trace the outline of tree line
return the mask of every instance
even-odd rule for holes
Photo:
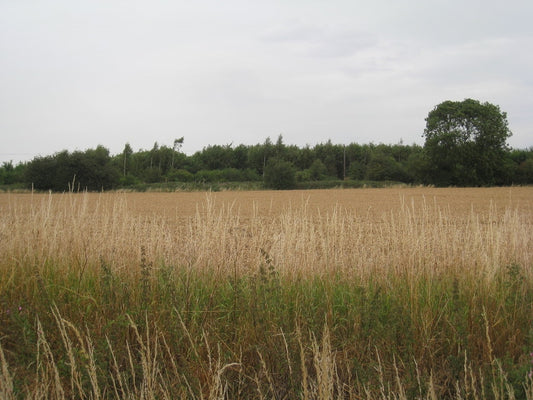
[[[185,138],[176,139],[171,146],[155,144],[151,149],[134,151],[128,143],[120,154],[111,155],[108,149],[100,145],[93,149],[72,152],[62,151],[52,155],[37,157],[30,161],[16,166],[4,162],[0,169],[0,185],[18,185],[39,190],[65,191],[70,190],[103,190],[164,182],[262,182],[267,188],[288,189],[319,181],[386,181],[443,186],[489,186],[533,183],[533,147],[521,150],[508,148],[506,140],[512,135],[508,128],[506,114],[493,104],[467,99],[461,102],[443,102],[430,111],[426,119],[425,146],[398,144],[335,144],[330,141],[312,146],[299,147],[285,144],[280,134],[275,142],[269,138],[256,145],[210,145],[189,156],[180,151]]]

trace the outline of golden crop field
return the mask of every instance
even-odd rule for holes
[[[499,210],[509,207],[518,207],[520,212],[530,212],[533,202],[533,187],[481,188],[420,188],[339,189],[276,191],[253,191],[199,192],[186,192],[164,193],[159,192],[137,193],[92,193],[68,194],[72,197],[85,197],[89,206],[104,202],[108,205],[118,200],[126,202],[128,211],[135,214],[186,217],[193,216],[199,207],[201,208],[208,198],[213,200],[219,205],[230,205],[245,216],[250,216],[255,208],[259,214],[265,216],[279,213],[306,203],[313,212],[319,210],[326,212],[337,206],[349,211],[377,216],[381,213],[389,211],[399,206],[401,202],[433,203],[442,208],[450,208],[462,215],[471,213],[472,207],[476,212],[485,213],[495,206]],[[15,208],[28,209],[31,205],[38,206],[42,200],[59,199],[67,196],[60,194],[2,193],[0,197],[0,209],[4,211]]]
[[[431,188],[229,192],[207,193],[150,193],[6,194],[0,195],[2,251],[15,259],[34,257],[41,262],[45,259],[68,261],[74,257],[78,263],[99,263],[101,258],[111,257],[113,262],[122,266],[138,264],[141,247],[145,249],[149,259],[157,263],[194,265],[199,268],[234,269],[256,268],[264,251],[275,259],[282,272],[322,273],[333,269],[365,273],[376,268],[401,267],[409,269],[452,266],[458,268],[473,264],[487,268],[503,263],[531,264],[530,231],[533,213],[533,188],[511,188],[441,189]]]
[[[499,188],[411,188],[193,193],[67,193],[61,194],[3,193],[0,201],[0,396],[52,398],[320,398],[514,398],[533,399],[530,356],[533,346],[533,187]]]

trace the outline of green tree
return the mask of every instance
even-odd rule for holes
[[[65,190],[66,183],[68,179],[60,184],[58,182],[62,182],[62,176],[59,175],[64,171],[59,171],[57,164],[58,164],[58,154],[51,156],[36,157],[28,163],[25,173],[24,179],[29,188],[33,186],[36,190],[45,190],[49,189],[54,190]]]
[[[157,142],[158,141],[154,142],[154,145],[150,152],[150,168],[153,168],[157,166],[160,171],[161,167],[161,163],[159,151],[159,146]]]
[[[275,148],[269,136],[267,138],[263,144],[258,144],[251,147],[248,152],[248,160],[250,167],[255,169],[258,173],[264,177],[266,164],[270,157],[273,157],[275,153]]]
[[[310,180],[316,181],[324,179],[327,177],[328,172],[327,168],[321,160],[317,159],[312,163],[312,164],[309,169],[309,176]]]
[[[274,156],[280,159],[286,159],[286,152],[287,148],[284,143],[282,134],[281,133],[278,137],[276,142],[274,146]]]
[[[349,166],[348,173],[348,175],[351,179],[356,180],[362,180],[365,178],[366,174],[367,165],[366,165],[359,161],[352,161]]]
[[[233,167],[239,169],[244,170],[248,168],[249,167],[248,158],[248,154],[249,150],[247,146],[240,144],[240,145],[233,149],[234,157],[234,163]]]
[[[127,172],[127,167],[130,156],[133,154],[133,150],[128,142],[127,144],[126,142],[122,155],[123,176],[126,176]]]
[[[335,176],[339,179],[344,179],[345,155],[345,147],[341,145],[334,145],[329,139],[327,142],[315,145],[314,150],[316,157],[322,161],[326,167],[328,171],[328,175]]]
[[[32,186],[38,190],[52,190],[56,191],[77,190],[95,190],[110,189],[114,187],[118,184],[120,174],[116,167],[112,165],[108,149],[102,146],[98,146],[94,149],[89,149],[84,152],[78,151],[71,153],[65,150],[54,155],[45,157],[37,157],[28,163],[25,173],[25,180],[28,186]]]
[[[380,150],[376,150],[372,156],[367,168],[365,178],[369,180],[380,181],[386,180],[399,181],[407,181],[406,174],[403,170],[402,166],[391,156],[386,154]]]
[[[264,182],[266,187],[278,190],[291,189],[295,187],[296,183],[296,174],[292,163],[273,157],[267,161],[264,171]]]
[[[174,169],[169,173],[168,178],[169,181],[186,182],[190,182],[194,181],[194,175],[190,172],[184,169]]]
[[[514,149],[509,152],[507,166],[509,179],[508,184],[529,184],[533,183],[533,147],[526,149]]]
[[[175,139],[173,145],[173,149],[171,163],[171,169],[175,168],[174,167],[175,154],[180,151],[182,146],[184,142],[184,137],[182,137],[178,139]]]
[[[205,169],[210,170],[215,170],[233,167],[235,165],[234,152],[230,144],[225,146],[217,145],[211,145],[203,148],[202,152],[198,152],[198,156],[201,162]]]
[[[504,161],[508,148],[506,143],[511,134],[508,125],[506,113],[501,111],[499,107],[488,102],[482,103],[476,100],[467,99],[461,102],[446,101],[436,106],[428,115],[426,119],[425,140],[424,151],[429,163],[428,175],[432,182],[440,186],[454,185],[465,186],[493,185],[501,183],[504,172]]]
[[[420,146],[413,145],[412,152],[408,157],[406,163],[405,169],[409,179],[409,182],[424,183],[428,181],[426,178],[427,164],[427,160],[424,156],[423,150]]]
[[[304,170],[310,168],[316,157],[314,150],[309,147],[311,146],[307,145],[303,148],[297,150],[296,157],[294,161],[295,166],[300,170]]]
[[[524,184],[529,184],[533,183],[533,158],[528,158],[528,159],[521,163],[518,167],[518,182]]]
[[[3,162],[0,168],[0,185],[15,185],[24,183],[24,176],[27,165],[27,163],[18,163],[15,167],[12,161],[8,162]]]

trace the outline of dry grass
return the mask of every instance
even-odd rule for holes
[[[82,398],[250,398],[345,398],[434,398],[453,393],[458,398],[512,398],[517,381],[525,385],[520,395],[533,398],[531,381],[523,377],[508,378],[508,374],[527,372],[528,352],[533,350],[532,304],[533,290],[533,188],[457,189],[411,188],[276,192],[48,194],[0,194],[0,363],[0,394],[4,397],[26,394],[43,398],[77,397]],[[26,380],[20,377],[26,367],[33,371]],[[107,367],[110,378],[102,378]],[[22,346],[31,346],[27,355]]]
[[[264,250],[274,259],[280,273],[289,275],[342,273],[352,275],[381,273],[394,268],[399,273],[415,274],[422,272],[436,275],[454,270],[492,276],[498,266],[510,264],[531,265],[531,226],[533,219],[533,188],[505,188],[501,189],[383,189],[298,192],[232,192],[208,194],[188,193],[164,194],[130,194],[0,195],[1,252],[11,264],[38,265],[50,262],[77,266],[80,270],[100,264],[102,257],[120,271],[139,263],[141,247],[145,249],[148,261],[154,264],[183,265],[225,273],[232,272],[236,268],[246,273],[258,267]]]

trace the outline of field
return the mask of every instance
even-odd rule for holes
[[[195,193],[130,193],[0,194],[0,398],[233,399],[438,399],[533,398],[533,187],[460,189],[411,188]]]

